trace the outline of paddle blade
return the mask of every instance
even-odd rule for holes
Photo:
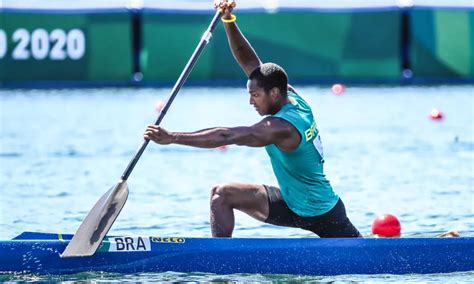
[[[112,187],[100,198],[86,217],[67,246],[61,257],[70,257],[89,256],[93,255],[112,225],[122,209],[128,197],[129,192],[127,182],[122,180],[116,185]]]

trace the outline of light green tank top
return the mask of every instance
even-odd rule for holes
[[[274,143],[265,147],[270,157],[272,166],[278,182],[283,198],[291,210],[300,216],[305,217],[312,217],[324,214],[333,208],[336,204],[339,198],[334,192],[329,182],[326,178],[323,171],[323,153],[320,136],[310,107],[300,96],[295,93],[288,91],[288,96],[291,102],[283,106],[277,114],[271,116],[288,121],[297,129],[301,136],[301,141],[297,148],[290,152],[281,151]]]

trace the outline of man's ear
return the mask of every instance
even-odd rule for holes
[[[270,91],[270,95],[273,100],[275,101],[279,100],[280,96],[280,91],[277,87],[273,87]]]

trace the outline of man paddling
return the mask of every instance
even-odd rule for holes
[[[250,103],[260,115],[265,116],[262,120],[251,126],[233,127],[215,127],[193,132],[170,132],[159,126],[149,124],[143,136],[159,144],[178,144],[203,148],[213,148],[233,144],[254,147],[265,147],[270,159],[279,187],[249,183],[235,182],[217,185],[211,190],[211,226],[213,237],[231,237],[234,229],[234,209],[240,210],[258,220],[275,225],[300,228],[314,233],[321,237],[362,237],[347,217],[343,202],[333,190],[323,171],[323,152],[319,133],[310,107],[288,83],[287,73],[281,67],[273,63],[262,63],[252,47],[236,25],[236,16],[231,13],[236,2],[230,0],[215,1],[215,7],[222,10],[222,17],[231,50],[238,63],[248,77],[247,88],[250,95]]]

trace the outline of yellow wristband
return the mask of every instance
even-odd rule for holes
[[[221,18],[221,20],[225,23],[231,23],[236,22],[237,17],[235,16],[237,15],[231,14],[231,19],[227,19]]]

